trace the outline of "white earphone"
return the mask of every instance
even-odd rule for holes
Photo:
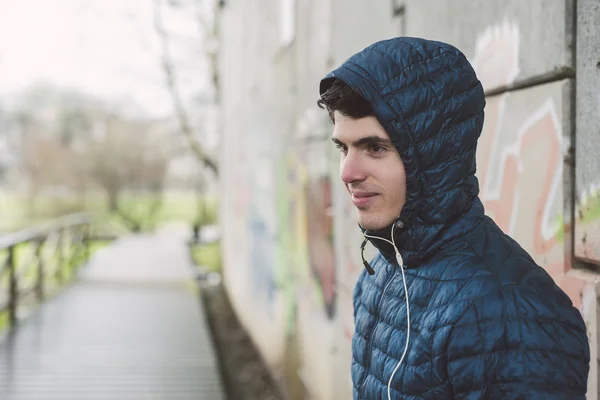
[[[406,298],[407,320],[407,332],[405,348],[401,358],[390,377],[387,386],[388,400],[391,400],[391,386],[393,378],[403,361],[406,355],[408,348],[410,337],[410,308],[408,295],[406,281],[404,271],[404,267],[403,260],[399,251],[395,244],[394,231],[396,224],[395,222],[392,226],[392,230],[391,234],[392,242],[386,239],[373,236],[365,235],[364,236],[369,238],[386,241],[391,244],[394,248],[396,259],[401,269],[403,281],[405,297]]]

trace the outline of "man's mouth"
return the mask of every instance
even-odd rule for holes
[[[363,192],[353,192],[352,195],[352,201],[356,208],[357,207],[364,207],[370,204],[375,198],[378,194],[377,193]]]

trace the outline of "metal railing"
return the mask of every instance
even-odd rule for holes
[[[73,274],[75,268],[89,256],[89,243],[92,235],[91,231],[92,215],[83,213],[78,213],[59,218],[41,227],[28,229],[0,236],[0,315],[8,311],[8,320],[11,327],[16,323],[19,307],[34,300],[41,302],[49,291],[56,289],[64,284],[68,274]]]

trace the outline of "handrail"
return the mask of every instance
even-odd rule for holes
[[[24,229],[22,230],[0,236],[0,250],[25,242],[41,239],[45,237],[50,232],[69,227],[88,224],[91,222],[92,218],[91,214],[85,213],[76,213],[60,217],[45,224],[37,227]]]
[[[17,317],[17,310],[19,306],[19,300],[34,293],[37,300],[41,302],[50,283],[62,284],[65,277],[65,267],[72,268],[68,272],[72,271],[77,261],[81,261],[81,251],[85,251],[85,255],[89,257],[89,244],[91,233],[90,227],[93,220],[92,215],[87,213],[76,213],[61,217],[34,228],[30,228],[0,236],[0,251],[8,251],[6,260],[0,263],[0,279],[8,275],[8,296],[0,296],[4,300],[8,302],[0,305],[0,312],[8,311],[10,325],[14,327]],[[26,243],[34,243],[32,251],[25,260],[17,260],[17,247]],[[35,280],[30,278],[27,286],[23,287],[24,278],[32,274],[31,266],[36,266]],[[46,263],[49,259],[56,260],[57,267],[50,270]],[[70,240],[67,254],[65,254],[65,240]],[[50,253],[49,257],[45,257],[46,253]],[[0,287],[0,294],[2,294],[2,287]]]

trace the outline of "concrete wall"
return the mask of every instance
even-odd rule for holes
[[[576,122],[577,130],[576,153],[576,193],[578,222],[575,227],[575,251],[577,256],[588,262],[600,265],[600,201],[600,67],[599,41],[600,33],[600,3],[592,0],[578,0],[577,41],[578,56],[577,61],[577,77]]]
[[[495,89],[516,82],[522,82],[551,73],[573,68],[573,0],[492,0],[483,2],[471,0],[406,0],[406,22],[408,35],[420,36],[449,42],[457,46],[474,62],[479,64],[481,71],[480,77],[486,90]],[[484,65],[481,59],[486,59]]]
[[[599,183],[594,153],[588,145],[598,128],[594,113],[580,105],[587,87],[581,88],[579,69],[587,68],[587,81],[597,80],[596,61],[583,61],[593,56],[594,39],[586,39],[587,53],[577,53],[577,79],[575,79],[575,14],[593,9],[591,0],[579,0],[579,10],[574,10],[575,1],[533,1],[419,0],[368,2],[360,0],[227,0],[223,12],[222,80],[223,84],[222,210],[225,280],[234,307],[285,392],[293,399],[351,399],[350,367],[351,359],[350,341],[353,330],[352,289],[362,267],[359,248],[361,241],[352,206],[339,180],[338,155],[330,142],[331,127],[324,112],[316,108],[319,78],[353,54],[376,40],[402,35],[421,36],[450,42],[460,48],[473,63],[488,93],[484,132],[479,144],[478,160],[481,197],[489,214],[533,255],[573,300],[585,317],[596,361],[597,337],[597,277],[572,259],[580,240],[574,242],[573,227],[586,227],[586,243],[600,243],[600,232],[579,217],[574,221],[575,184]],[[296,13],[293,41],[282,43],[281,6],[292,4]],[[578,30],[599,28],[592,15],[579,18]],[[590,381],[590,399],[597,398],[597,365],[594,361]],[[577,145],[577,165],[584,163],[589,167],[585,173],[573,169],[573,152]],[[579,138],[582,126],[589,132]],[[590,88],[585,96],[597,96]]]

